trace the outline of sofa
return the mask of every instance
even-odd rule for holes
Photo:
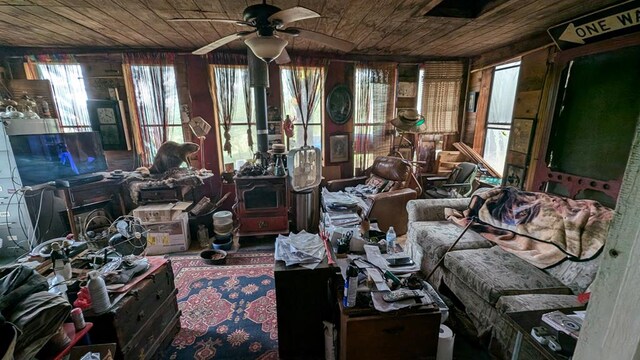
[[[406,249],[410,256],[421,266],[421,270],[425,275],[431,273],[440,258],[444,256],[443,264],[437,269],[429,280],[436,288],[447,291],[453,295],[472,324],[481,340],[488,346],[492,353],[500,358],[510,358],[516,333],[502,316],[508,312],[569,308],[581,306],[577,299],[578,294],[585,292],[595,277],[601,256],[582,262],[565,261],[543,270],[502,249],[472,230],[468,230],[451,252],[445,253],[463,230],[459,225],[445,220],[445,207],[462,211],[469,206],[470,198],[451,199],[428,199],[412,200],[407,203],[408,225]],[[524,346],[520,358],[527,358]]]
[[[365,171],[363,176],[346,179],[334,180],[327,182],[326,189],[331,192],[341,191],[348,187],[354,187],[360,184],[377,184],[379,191],[375,194],[366,196],[372,205],[367,216],[372,221],[376,221],[381,231],[386,232],[392,225],[398,237],[407,233],[407,220],[406,205],[409,200],[416,199],[422,190],[412,171],[411,163],[401,158],[389,156],[379,156],[374,161],[372,166]]]

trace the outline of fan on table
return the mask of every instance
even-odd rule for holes
[[[168,19],[172,21],[204,21],[230,23],[255,28],[254,30],[243,31],[223,37],[193,52],[193,54],[202,55],[207,53],[235,40],[244,39],[245,44],[250,48],[257,57],[268,63],[277,58],[276,63],[285,63],[289,61],[285,48],[289,41],[278,36],[278,33],[288,36],[299,36],[345,52],[351,51],[355,45],[350,42],[327,35],[304,29],[287,26],[291,23],[302,20],[320,17],[321,15],[312,10],[298,6],[283,10],[275,6],[266,4],[266,0],[261,4],[251,5],[244,10],[243,15],[244,20],[238,20],[215,18],[178,18]]]
[[[287,165],[292,190],[297,192],[306,191],[315,188],[320,184],[322,175],[321,172],[322,168],[321,155],[320,149],[315,147],[305,146],[304,147],[292,149],[288,152]]]

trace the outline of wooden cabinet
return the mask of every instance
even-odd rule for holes
[[[330,302],[333,297],[329,294],[329,282],[340,268],[329,265],[326,259],[314,269],[308,269],[298,266],[286,267],[283,261],[276,261],[274,269],[278,331],[278,350],[280,359],[324,359],[324,335],[323,320],[333,320],[334,308]]]
[[[236,202],[233,207],[238,220],[238,236],[253,236],[288,233],[289,229],[288,217],[289,205],[289,197],[287,181],[287,176],[236,176],[234,179],[236,190]]]
[[[419,309],[384,313],[380,313],[373,309],[345,309],[340,302],[340,318],[339,343],[341,360],[366,359],[418,359],[435,358],[438,344],[441,311],[430,309]]]
[[[179,319],[181,314],[177,305],[176,295],[177,291],[174,284],[173,273],[169,259],[165,261],[160,267],[130,289],[107,313],[97,316],[87,316],[87,320],[95,323],[91,333],[93,343],[117,343],[116,359],[151,359],[155,352],[168,344],[178,331],[180,327]]]

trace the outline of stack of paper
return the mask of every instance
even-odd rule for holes
[[[291,233],[287,236],[279,235],[276,240],[275,253],[275,259],[284,261],[287,266],[298,264],[308,268],[315,268],[323,259],[326,253],[323,241],[319,235],[307,233],[304,230],[297,234]]]

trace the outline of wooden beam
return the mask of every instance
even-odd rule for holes
[[[415,17],[421,17],[423,16],[434,8],[442,2],[444,0],[429,0],[425,5],[419,8],[414,14]]]
[[[529,37],[528,37],[510,44],[506,46],[495,49],[476,57],[472,61],[472,71],[476,71],[491,67],[510,60],[549,46],[554,46],[551,39],[547,33],[540,33]]]

